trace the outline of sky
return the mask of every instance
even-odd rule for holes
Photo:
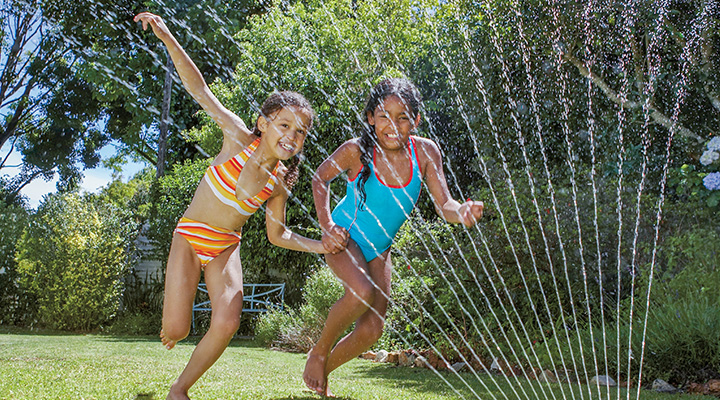
[[[58,180],[57,175],[50,181],[46,181],[41,178],[37,178],[32,182],[22,189],[21,193],[28,198],[30,208],[36,209],[45,194],[56,192],[56,184]],[[89,169],[84,171],[84,177],[80,186],[82,190],[94,193],[112,181],[112,170],[101,167],[99,168]],[[127,164],[123,168],[122,177],[122,181],[126,182],[147,165],[144,163],[132,162]],[[5,166],[19,166],[22,162],[22,156],[17,150],[12,152]],[[0,174],[6,178],[12,178],[20,171],[19,167],[5,167],[0,170]],[[100,153],[103,158],[113,155],[114,148],[111,144],[101,149]],[[7,143],[0,151],[0,160],[5,157],[10,149],[10,147]]]

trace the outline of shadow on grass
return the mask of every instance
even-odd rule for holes
[[[0,334],[24,335],[33,336],[70,336],[74,335],[78,336],[87,334],[89,332],[73,332],[49,329],[41,328],[34,328],[20,327],[8,325],[0,325]]]
[[[315,395],[309,394],[310,395],[305,395],[301,397],[294,396],[290,396],[273,398],[272,400],[309,400],[328,399],[325,397],[320,397],[319,395]],[[334,399],[339,400],[354,400],[353,398],[349,397],[337,396],[339,397],[334,397]]]
[[[139,393],[132,399],[135,400],[155,400],[156,398],[156,394],[153,392],[149,393]]]
[[[473,391],[479,395],[484,393],[489,394],[488,390],[486,389],[470,374],[461,373],[460,376],[472,388],[472,392],[463,381],[454,374],[443,371],[438,372],[442,377],[427,369],[400,367],[392,365],[383,365],[372,368],[368,368],[360,366],[356,367],[354,372],[369,379],[373,379],[390,383],[394,386],[399,381],[401,381],[406,390],[412,390],[418,393],[434,393],[440,395],[447,395],[455,391],[466,397],[475,397]],[[486,383],[489,388],[496,385],[490,381],[494,377],[487,375],[480,375],[481,379],[487,379]]]

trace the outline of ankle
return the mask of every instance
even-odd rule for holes
[[[328,356],[327,352],[324,353],[313,348],[307,353],[307,357],[308,359],[313,358],[325,362]]]

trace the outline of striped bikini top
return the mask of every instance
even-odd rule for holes
[[[220,201],[225,204],[232,207],[241,214],[248,216],[253,214],[271,195],[277,182],[277,172],[280,162],[275,166],[269,179],[265,186],[259,194],[247,200],[239,201],[236,197],[236,187],[238,178],[242,169],[246,162],[256,149],[260,141],[260,137],[241,152],[224,163],[216,166],[209,166],[203,178],[208,184],[213,192]]]

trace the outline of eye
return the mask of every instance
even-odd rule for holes
[[[305,135],[306,135],[306,131],[302,130],[298,130],[296,131],[298,134]]]
[[[290,127],[289,126],[289,125],[284,123],[280,125],[283,127],[286,128]]]

